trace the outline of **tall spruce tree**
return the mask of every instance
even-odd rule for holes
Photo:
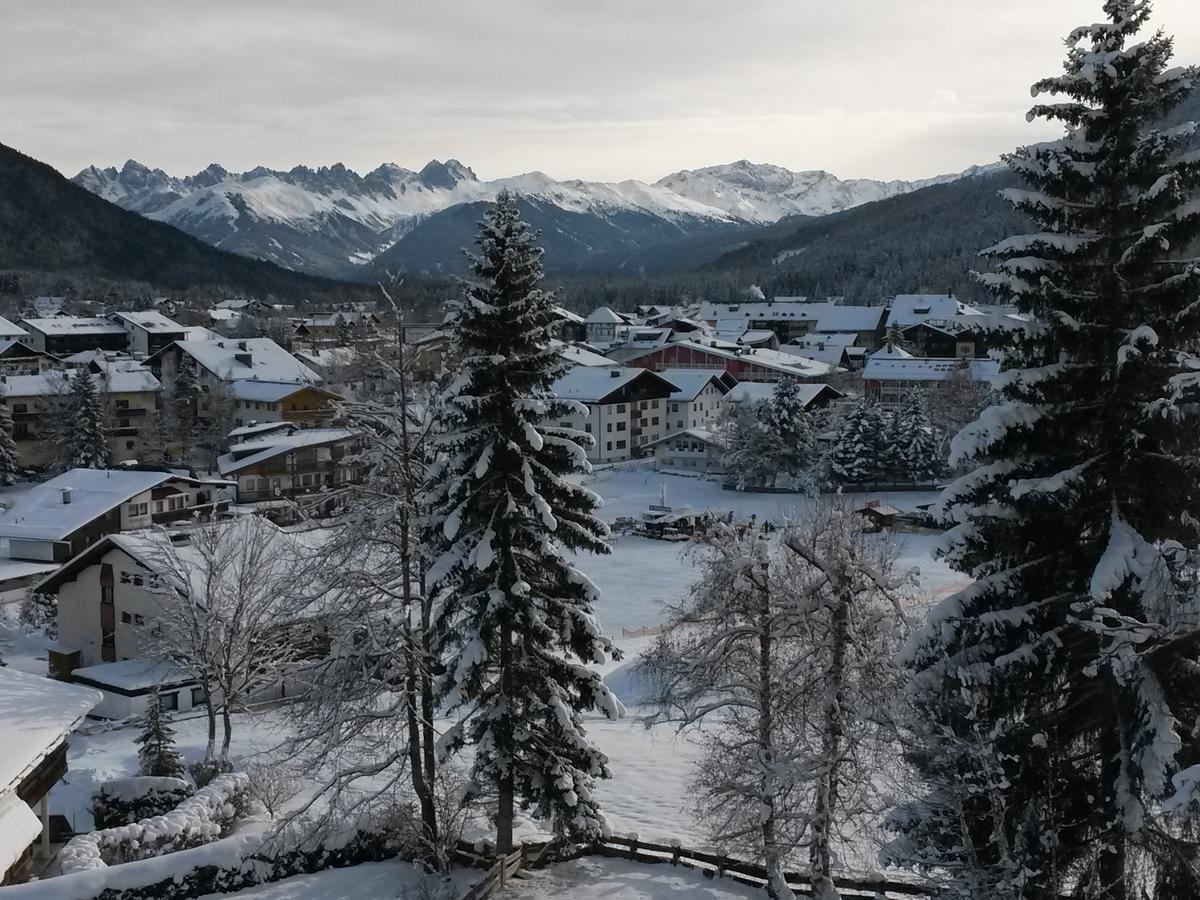
[[[610,776],[607,758],[586,737],[579,713],[598,707],[613,718],[623,713],[619,702],[589,666],[618,652],[601,632],[592,610],[599,594],[592,582],[571,563],[567,551],[609,552],[606,527],[594,514],[600,498],[564,477],[589,468],[583,446],[592,437],[576,430],[544,425],[577,412],[579,404],[556,398],[550,389],[565,367],[549,340],[555,319],[553,294],[541,290],[542,254],[512,195],[503,191],[481,224],[471,282],[449,316],[454,375],[435,406],[436,429],[423,499],[430,513],[424,535],[432,562],[426,578],[437,602],[435,624],[442,636],[448,664],[441,685],[446,706],[465,715],[443,741],[450,751],[468,741],[475,748],[472,777],[478,790],[491,789],[497,796],[497,849],[510,850],[516,799],[566,833],[589,838],[607,829],[593,791],[593,780]]]
[[[1103,22],[1071,32],[1064,74],[1036,83],[1033,92],[1062,95],[1063,101],[1037,104],[1029,115],[1065,123],[1064,139],[1020,149],[1006,159],[1029,187],[1005,193],[1040,229],[991,247],[999,271],[981,278],[1041,324],[1014,348],[998,400],[952,442],[953,456],[979,465],[947,490],[940,504],[955,527],[945,557],[976,583],[938,606],[908,653],[922,743],[912,757],[931,785],[925,797],[896,811],[893,823],[903,832],[890,857],[953,875],[958,896],[1039,900],[1064,896],[1104,900],[1198,896],[1195,793],[1200,769],[1186,769],[1200,753],[1200,612],[1194,583],[1200,491],[1200,462],[1196,450],[1200,360],[1191,354],[1200,339],[1200,268],[1179,253],[1200,230],[1200,154],[1182,152],[1194,125],[1166,129],[1155,126],[1198,82],[1193,68],[1167,68],[1173,45],[1161,32],[1134,43],[1151,12],[1145,0],[1108,0]]]
[[[908,479],[919,484],[927,484],[935,482],[942,470],[937,448],[937,434],[929,412],[927,399],[923,391],[915,390],[909,394],[901,410],[897,410],[904,470]]]
[[[816,441],[801,394],[799,381],[793,378],[783,378],[775,384],[771,399],[759,408],[759,417],[766,431],[769,446],[770,464],[777,475],[782,475],[793,483],[804,478],[816,464]]]
[[[865,400],[859,402],[844,419],[831,455],[831,468],[834,476],[840,483],[855,484],[866,484],[879,480],[881,474],[880,463],[880,450],[882,439],[883,419],[877,404]]]
[[[181,756],[176,749],[174,731],[167,716],[161,706],[159,689],[157,687],[149,698],[145,714],[142,718],[142,733],[133,741],[138,745],[139,773],[145,776],[182,777],[185,773]]]
[[[79,468],[106,468],[110,461],[110,451],[104,425],[104,414],[93,375],[85,365],[76,369],[70,381],[70,407],[74,420],[67,437],[69,449],[69,466]]]
[[[8,486],[14,484],[20,471],[19,460],[14,434],[12,415],[7,403],[0,402],[0,485]]]

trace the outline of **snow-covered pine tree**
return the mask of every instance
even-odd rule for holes
[[[882,418],[878,405],[865,400],[859,402],[845,418],[840,429],[831,457],[831,468],[835,478],[842,484],[867,484],[879,480],[881,473],[879,459],[881,442]]]
[[[722,447],[722,462],[728,477],[740,490],[773,485],[778,471],[774,463],[775,443],[763,420],[767,401],[761,400],[754,403],[746,402],[734,404],[722,415],[717,428],[718,438]]]
[[[6,403],[0,401],[0,485],[8,486],[14,484],[20,471],[19,460],[13,432],[13,423],[10,409]]]
[[[760,407],[758,414],[766,431],[770,466],[777,475],[781,475],[793,484],[803,480],[816,463],[816,441],[800,391],[800,382],[793,378],[784,378],[775,383],[771,399]]]
[[[880,430],[879,435],[877,465],[877,477],[879,481],[888,483],[908,480],[908,472],[906,450],[907,438],[902,417],[899,410],[879,411]]]
[[[106,469],[110,460],[110,450],[104,426],[104,415],[94,377],[86,366],[80,366],[71,377],[69,401],[74,418],[73,427],[67,436],[69,451],[69,467]]]
[[[542,254],[511,193],[502,192],[482,222],[471,267],[474,277],[451,312],[448,325],[456,374],[439,397],[423,502],[430,511],[424,534],[432,562],[426,578],[438,605],[434,622],[446,639],[447,664],[441,687],[446,706],[465,715],[444,738],[444,749],[452,751],[468,741],[475,747],[472,775],[478,789],[490,788],[497,793],[497,849],[510,851],[516,797],[570,836],[596,836],[607,829],[592,789],[595,778],[609,777],[608,759],[587,739],[579,713],[597,707],[612,718],[622,714],[622,707],[590,666],[618,652],[601,632],[592,611],[599,594],[592,582],[571,564],[567,551],[609,552],[606,526],[594,514],[600,498],[564,477],[588,469],[582,432],[543,424],[578,412],[580,405],[556,398],[550,388],[565,366],[550,344],[549,331],[556,319],[552,294],[541,290]]]
[[[937,434],[929,412],[925,395],[922,391],[916,390],[911,392],[898,412],[904,470],[908,479],[918,484],[931,484],[937,480],[943,469],[937,451]]]
[[[142,718],[142,732],[134,741],[138,746],[139,774],[146,776],[183,777],[185,771],[182,759],[176,748],[174,731],[161,706],[159,690],[157,686],[148,700],[145,714]]]
[[[924,734],[934,736],[913,757],[932,787],[925,796],[897,810],[894,822],[904,832],[891,857],[953,875],[959,896],[1115,900],[1154,895],[1186,880],[1170,897],[1197,897],[1196,799],[1200,769],[1181,770],[1200,753],[1200,608],[1189,576],[1196,558],[1200,468],[1195,442],[1200,361],[1191,352],[1200,341],[1200,268],[1179,253],[1200,230],[1200,155],[1182,148],[1196,126],[1155,126],[1198,82],[1194,68],[1167,68],[1173,45],[1161,32],[1134,43],[1151,12],[1145,0],[1107,0],[1104,21],[1071,32],[1064,74],[1038,82],[1033,92],[1063,95],[1064,101],[1036,105],[1029,115],[1064,122],[1064,139],[1020,149],[1007,159],[1029,188],[1005,192],[1036,223],[1039,232],[1003,241],[989,250],[1000,271],[981,278],[1040,322],[1038,331],[1016,345],[996,402],[953,440],[953,460],[975,460],[979,467],[947,489],[940,506],[955,523],[945,557],[976,582],[937,606],[908,653]]]

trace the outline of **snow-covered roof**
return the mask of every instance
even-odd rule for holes
[[[20,320],[26,328],[38,331],[45,335],[94,334],[126,334],[126,329],[106,318],[96,317],[60,316],[48,318],[29,318]]]
[[[601,306],[594,310],[586,317],[585,322],[596,324],[620,324],[626,321],[610,308],[606,306]]]
[[[221,340],[221,335],[203,326],[184,326],[185,340],[190,341],[200,341]]]
[[[617,361],[575,344],[563,344],[559,349],[560,356],[572,366],[597,367],[603,368],[618,365]]]
[[[293,354],[305,364],[319,368],[327,368],[335,366],[347,366],[353,363],[359,355],[354,347],[338,346],[309,350],[298,350]]]
[[[883,306],[851,306],[830,302],[808,302],[803,298],[777,298],[772,301],[724,304],[704,304],[699,318],[715,322],[718,331],[725,334],[738,333],[739,324],[742,331],[753,321],[788,322],[792,321],[815,322],[814,330],[825,332],[857,332],[877,330],[886,310]]]
[[[0,316],[0,338],[12,339],[27,335],[26,331],[3,316]]]
[[[779,349],[782,353],[804,357],[833,366],[839,366],[846,354],[847,345],[838,343],[836,344],[812,344],[805,346],[800,346],[793,344],[781,345]]]
[[[218,471],[223,475],[231,474],[279,455],[303,448],[339,442],[355,437],[359,433],[351,429],[333,428],[309,428],[286,434],[271,435],[258,440],[249,440],[233,445],[229,453],[224,454],[217,459]]]
[[[64,395],[70,392],[70,383],[73,373],[58,369],[30,375],[8,375],[0,383],[0,396],[11,398]],[[97,391],[104,393],[123,393],[158,392],[162,386],[149,370],[143,368],[125,369],[100,363],[104,370],[103,374],[89,373]]]
[[[194,359],[196,363],[224,381],[234,381],[248,379],[277,382],[320,383],[320,376],[270,338],[248,338],[244,339],[196,340],[179,341],[172,344]],[[249,355],[249,363],[237,358]]]
[[[561,319],[576,324],[582,324],[586,321],[582,316],[557,304],[553,309],[554,313]]]
[[[54,572],[59,568],[60,563],[50,563],[0,557],[0,585],[13,581],[41,576]]]
[[[911,359],[915,358],[913,354],[894,344],[888,343],[873,353],[871,353],[869,358],[890,359]]]
[[[241,313],[237,310],[218,308],[207,310],[207,315],[210,320],[214,322],[229,322],[241,318]]]
[[[638,378],[655,374],[646,369],[617,366],[603,367],[593,367],[581,366],[570,370],[551,386],[551,391],[560,398],[585,402],[600,402]]]
[[[944,381],[965,368],[974,381],[990,381],[1000,373],[1000,361],[989,359],[964,360],[957,358],[888,358],[877,353],[867,358],[863,373],[863,380],[892,381]]]
[[[176,664],[168,660],[154,659],[129,659],[73,669],[71,673],[73,678],[81,679],[95,686],[107,687],[129,692],[148,691],[158,685],[176,686],[192,682],[192,678]],[[114,543],[121,537],[128,537],[121,535],[113,535]]]
[[[887,327],[907,327],[931,319],[948,319],[958,315],[972,315],[979,314],[978,310],[949,294],[902,294],[894,297],[891,302],[887,320]]]
[[[246,379],[233,381],[229,385],[230,393],[236,399],[241,400],[265,402],[278,402],[302,390],[311,389],[332,396],[329,392],[306,383],[262,381]]]
[[[748,402],[754,403],[763,400],[769,400],[773,397],[775,385],[771,383],[747,382],[740,382],[732,388],[725,398],[729,402],[739,403]],[[841,397],[846,395],[830,385],[801,383],[796,386],[796,391],[805,409],[822,395],[827,393],[834,397]]]
[[[115,312],[111,317],[127,324],[151,333],[181,332],[184,330],[182,326],[156,310],[147,310],[145,311]]]
[[[233,438],[247,437],[253,435],[260,435],[276,431],[292,432],[298,430],[297,424],[290,422],[280,421],[282,422],[273,422],[253,423],[235,428],[229,432],[228,437]]]
[[[41,832],[41,821],[27,804],[14,793],[0,795],[0,873],[7,871],[22,855],[25,851],[38,837]]]
[[[61,357],[61,361],[73,366],[87,365],[93,362],[114,361],[120,359],[127,360],[141,366],[140,361],[136,360],[131,356],[120,351],[89,349]]]
[[[0,797],[10,794],[46,756],[54,751],[102,699],[102,695],[95,690],[16,670],[10,666],[0,668],[0,708],[3,712],[3,744],[0,748]]]
[[[826,376],[835,371],[836,367],[802,356],[790,354],[767,348],[731,348],[727,346],[721,346],[719,342],[678,341],[665,346],[669,347],[684,347],[732,361],[738,360],[787,375],[800,378],[808,378]],[[637,355],[626,361],[632,361],[653,353],[659,352],[664,348],[655,348]]]
[[[61,540],[105,513],[143,492],[180,476],[165,472],[118,469],[90,469],[76,468],[63,473],[20,494],[12,507],[0,516],[0,537],[37,540]],[[70,503],[63,503],[64,490],[70,490]]]
[[[679,402],[692,402],[709,383],[716,381],[722,393],[726,393],[725,383],[721,380],[725,373],[724,369],[695,369],[672,368],[661,370],[658,374],[673,384],[677,389],[671,396],[671,400]]]
[[[649,447],[681,438],[690,438],[698,440],[715,447],[721,447],[720,442],[716,434],[708,429],[696,427],[678,431],[657,440],[650,442],[645,446]]]
[[[373,314],[361,311],[336,311],[325,313],[321,313],[314,316],[301,318],[298,324],[302,326],[329,327],[336,327],[339,317],[345,324],[353,324],[374,318]]]

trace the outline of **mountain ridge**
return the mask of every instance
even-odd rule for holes
[[[800,172],[747,160],[673,173],[652,184],[632,179],[615,182],[557,179],[538,171],[482,182],[471,168],[455,159],[434,160],[417,170],[387,162],[362,175],[340,163],[319,167],[297,166],[287,171],[258,167],[236,174],[214,162],[194,175],[178,177],[129,159],[122,168],[88,166],[72,179],[77,184],[126,209],[175,226],[215,246],[305,272],[350,280],[372,280],[382,263],[391,269],[402,259],[404,271],[456,271],[462,212],[446,215],[453,208],[490,201],[503,188],[523,194],[542,221],[534,226],[573,229],[561,239],[573,251],[560,260],[547,253],[551,266],[576,267],[587,263],[587,256],[644,249],[690,235],[771,223],[789,215],[823,215],[960,177],[954,174],[916,181],[842,180],[823,170]]]

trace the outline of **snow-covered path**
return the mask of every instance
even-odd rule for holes
[[[610,858],[588,857],[526,873],[523,877],[510,882],[505,896],[517,900],[545,900],[567,898],[574,900],[665,900],[679,898],[690,900],[761,900],[765,895],[763,891],[728,880],[710,879],[695,871],[663,864],[644,864]]]

